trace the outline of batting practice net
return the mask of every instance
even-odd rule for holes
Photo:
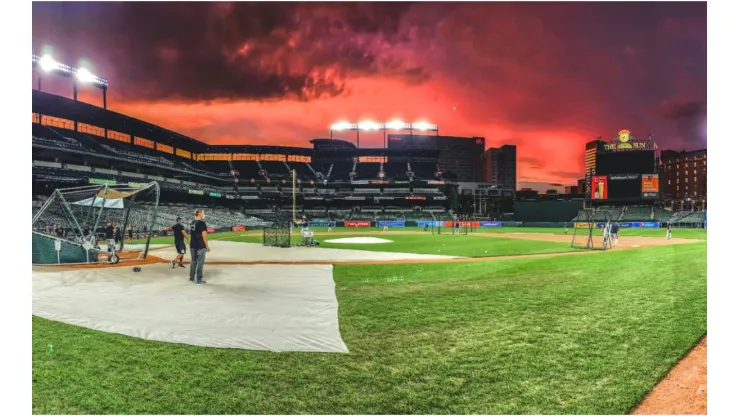
[[[437,221],[436,224],[436,234],[466,235],[470,232],[473,232],[473,226],[474,222],[470,220],[466,219],[460,219],[456,220],[452,219],[451,220]]]
[[[267,223],[263,231],[263,246],[286,247],[291,247],[291,226],[292,220],[288,214],[281,212],[276,212],[271,222]]]
[[[589,209],[581,210],[575,219],[573,225],[574,227],[571,247],[580,249],[599,250],[606,250],[612,248],[610,235],[608,231],[612,220],[610,211],[601,211],[591,208]]]
[[[157,182],[123,185],[96,185],[55,190],[51,196],[32,217],[32,264],[69,264],[92,263],[101,261],[114,262],[146,258],[153,229],[157,218],[160,190]],[[109,247],[105,237],[105,228],[109,225],[115,228],[113,247]],[[135,236],[136,241],[129,240],[129,235]]]

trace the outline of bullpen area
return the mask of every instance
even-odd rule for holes
[[[315,228],[316,247],[263,247],[261,231],[240,231],[212,234],[212,251],[207,255],[203,287],[188,282],[188,268],[172,268],[168,262],[175,256],[170,237],[153,239],[148,261],[137,274],[128,266],[97,268],[34,268],[33,369],[33,413],[260,414],[624,414],[636,411],[660,414],[671,409],[651,404],[649,394],[686,354],[705,338],[707,330],[707,230],[676,229],[668,241],[660,229],[623,229],[618,250],[589,251],[570,248],[572,236],[563,229],[500,228],[478,229],[465,235],[412,228],[332,228]],[[698,403],[706,392],[680,379],[672,384],[688,391],[670,402]],[[701,413],[701,405],[686,412]],[[301,242],[297,229],[292,242]]]

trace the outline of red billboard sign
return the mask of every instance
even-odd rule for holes
[[[246,227],[243,225],[239,226],[234,226],[232,227],[232,231],[236,232],[239,231],[246,231]]]
[[[347,227],[369,227],[371,226],[370,221],[356,221],[350,220],[344,222],[344,226]]]
[[[459,221],[461,227],[469,227],[476,228],[480,227],[480,222],[478,221]],[[454,221],[445,221],[444,224],[445,227],[454,227]]]
[[[209,233],[213,233],[217,230],[215,228],[209,227],[207,229],[208,234]]]
[[[590,194],[592,200],[604,200],[608,199],[608,195],[607,176],[592,176],[591,179],[591,196]]]

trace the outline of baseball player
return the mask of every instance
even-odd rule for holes
[[[328,228],[327,232],[332,232],[332,228],[334,225],[334,221],[329,221],[328,224]]]
[[[616,222],[612,223],[611,222],[610,234],[610,238],[613,244],[613,248],[617,248],[618,247],[619,239],[619,224]]]
[[[568,234],[568,230],[567,223],[565,223],[564,226],[564,234],[568,235],[566,234]]]
[[[606,249],[609,242],[610,236],[610,231],[611,225],[610,221],[604,225],[603,230],[603,248]]]
[[[666,235],[665,239],[670,240],[672,236],[672,231],[671,224],[667,224],[667,228]]]

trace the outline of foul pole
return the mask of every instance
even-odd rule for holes
[[[292,171],[292,213],[293,221],[295,224],[296,220],[296,172],[294,168]]]

